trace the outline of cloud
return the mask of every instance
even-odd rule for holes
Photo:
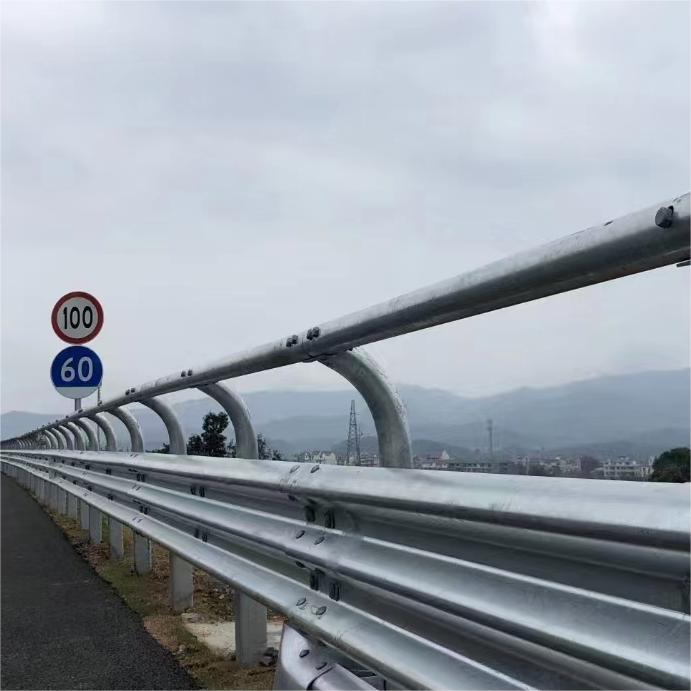
[[[93,290],[106,306],[106,326],[93,347],[104,356],[106,395],[180,368],[224,356],[686,191],[689,187],[689,102],[688,5],[661,3],[44,3],[5,3],[3,8],[2,115],[3,409],[64,410],[69,403],[56,397],[45,373],[59,345],[47,321],[54,300],[69,289]],[[636,368],[669,368],[688,365],[688,272],[670,268],[371,346],[395,380],[477,394]],[[308,364],[242,379],[240,389],[274,386],[329,387],[341,385],[325,368]]]

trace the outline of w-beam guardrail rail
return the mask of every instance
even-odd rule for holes
[[[359,346],[370,342],[670,264],[689,263],[689,194],[527,252],[204,367],[194,367],[127,390],[123,395],[2,443],[2,468],[54,509],[80,518],[94,541],[100,541],[100,514],[109,516],[112,554],[122,558],[122,525],[135,533],[135,566],[140,573],[150,568],[151,540],[171,551],[171,598],[177,610],[190,605],[193,564],[238,589],[238,659],[249,665],[265,645],[266,606],[286,616],[275,688],[514,688],[689,688],[689,494],[687,485],[414,471],[405,408],[383,371]],[[342,375],[362,394],[374,417],[382,468],[332,466],[257,460],[256,434],[244,401],[220,380],[301,362],[321,362]],[[174,410],[157,396],[189,388],[198,388],[224,406],[235,429],[239,459],[186,457],[182,430]],[[137,402],[148,406],[162,419],[169,433],[171,455],[146,453],[136,419],[121,406]],[[105,412],[119,418],[129,430],[132,453],[116,452],[113,428]],[[100,451],[91,421],[105,433],[106,449]]]

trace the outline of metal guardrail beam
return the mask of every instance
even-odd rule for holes
[[[2,452],[2,466],[27,470],[80,499],[283,614],[295,628],[324,643],[395,684],[408,688],[687,688],[689,684],[689,494],[684,485],[444,473],[391,468],[360,468],[235,459],[137,454],[136,469],[146,480],[133,482],[131,454],[57,451]]]
[[[259,371],[315,360],[363,345],[422,329],[672,264],[683,262],[691,256],[689,235],[690,221],[689,192],[642,210],[587,229],[531,250],[495,262],[484,267],[418,290],[208,365],[186,369],[127,390],[124,394],[104,402],[99,406],[68,416],[68,420],[97,412],[111,411],[117,407],[187,388],[194,388]]]

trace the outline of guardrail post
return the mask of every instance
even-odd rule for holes
[[[267,647],[267,607],[235,588],[234,595],[235,635],[236,659],[239,665],[244,667],[256,665]],[[220,383],[215,383],[197,388],[217,401],[226,411],[233,426],[236,443],[236,457],[246,459],[258,459],[257,437],[246,404],[238,394],[228,387]]]
[[[79,500],[71,491],[68,495],[68,516],[73,519],[77,520],[79,516]]]
[[[100,544],[102,541],[102,519],[100,511],[92,506],[89,506],[89,539],[92,544]]]
[[[405,407],[395,388],[376,361],[363,350],[355,349],[320,358],[321,362],[347,379],[363,397],[373,417],[378,439],[380,465],[386,467],[412,468],[413,464],[410,438]]]
[[[115,407],[107,411],[107,412],[120,420],[126,427],[130,435],[131,445],[131,452],[144,452],[144,443],[139,425],[135,417],[128,411],[122,408]]]
[[[83,500],[79,500],[80,525],[82,530],[89,530],[89,505]]]
[[[139,575],[143,575],[150,572],[152,568],[152,549],[150,540],[135,531],[134,532],[134,564],[135,572]]]
[[[124,558],[123,528],[122,523],[109,516],[109,534],[110,556],[113,559],[120,560]]]
[[[68,495],[66,491],[60,487],[58,487],[58,511],[61,515],[65,515],[68,513],[67,500]]]
[[[194,567],[170,551],[169,555],[170,563],[170,604],[174,611],[182,611],[192,606],[194,589]],[[142,404],[148,407],[160,417],[166,427],[169,438],[169,448],[171,454],[182,455],[186,454],[186,443],[180,423],[173,409],[167,404],[155,398],[141,400]]]

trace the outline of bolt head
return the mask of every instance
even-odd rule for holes
[[[301,651],[300,649],[299,656],[301,658],[303,658],[308,655],[310,651],[307,649],[302,649]]]
[[[305,604],[307,600],[303,597],[304,598],[300,598],[296,603],[297,606],[301,606]]]
[[[674,211],[673,205],[668,207],[660,207],[657,212],[655,218],[655,223],[658,227],[663,228],[667,228],[671,227],[673,223]]]
[[[327,608],[326,606],[320,606],[320,607],[316,609],[315,614],[320,615],[324,614],[326,612]]]
[[[295,539],[298,539],[304,536],[305,532],[305,530],[301,530],[303,529],[299,530],[298,530],[295,535]]]

